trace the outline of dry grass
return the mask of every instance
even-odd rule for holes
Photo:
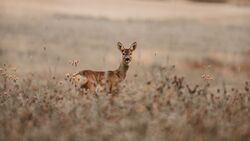
[[[228,0],[192,0],[190,1],[201,2],[212,2],[221,3],[228,2]]]
[[[124,9],[120,9],[120,3],[115,0],[109,0],[110,3],[95,1],[72,1],[66,0],[50,2],[27,0],[20,2],[8,0],[3,2],[4,13],[0,13],[0,141],[42,141],[46,140],[51,141],[113,140],[130,141],[146,140],[195,141],[221,141],[250,140],[250,85],[249,62],[250,26],[249,13],[246,7],[227,5],[183,3],[140,1],[122,1]],[[98,91],[98,96],[78,93],[68,80],[67,76],[82,69],[105,70],[112,70],[119,66],[120,55],[115,45],[116,41],[121,41],[127,45],[134,41],[138,41],[138,47],[133,55],[133,59],[125,81],[120,85],[120,91],[118,95],[112,95],[102,91]],[[104,14],[106,18],[100,18],[94,14]],[[135,17],[142,20],[130,20]],[[137,16],[134,11],[141,11]],[[107,8],[112,6],[117,8]]]
[[[43,76],[35,75],[27,75],[14,82],[11,76],[16,77],[10,66],[6,65],[1,67],[1,74],[5,79],[0,82],[8,87],[1,86],[0,99],[0,140],[5,140],[12,141],[21,140],[51,141],[58,140],[62,141],[67,140],[125,140],[184,140],[189,141],[228,140],[250,140],[250,124],[249,120],[250,116],[249,112],[250,108],[250,87],[248,82],[245,83],[243,89],[230,88],[225,86],[220,89],[214,90],[210,88],[209,82],[206,81],[202,84],[196,86],[190,85],[188,80],[174,75],[174,67],[153,67],[150,72],[151,79],[143,73],[135,75],[132,82],[124,82],[121,87],[121,92],[117,95],[112,95],[101,92],[96,96],[88,94],[84,95],[78,94],[70,84],[62,78],[46,78],[47,80],[43,82],[37,81],[43,79]],[[140,78],[149,78],[143,80]]]
[[[186,66],[191,69],[204,69],[204,65],[205,67],[207,65],[212,66],[213,70],[214,70],[218,72],[225,70],[232,73],[244,73],[249,74],[250,70],[250,62],[249,64],[250,56],[250,51],[247,51],[242,54],[242,58],[240,61],[236,62],[225,62],[224,60],[220,59],[217,58],[213,56],[207,57],[205,57],[199,60],[186,60],[185,63]]]
[[[248,6],[250,4],[250,0],[189,0],[191,1],[200,2],[204,2],[219,3],[232,3],[236,4],[245,5],[247,4]]]

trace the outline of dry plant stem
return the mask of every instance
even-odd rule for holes
[[[7,91],[0,95],[0,107],[1,111],[0,118],[0,140],[16,141],[17,139],[22,140],[37,140],[39,141],[46,140],[49,136],[50,140],[56,140],[59,138],[65,138],[71,140],[77,139],[100,140],[112,140],[121,139],[134,141],[146,139],[150,141],[157,140],[181,140],[190,141],[203,139],[204,140],[213,140],[217,141],[224,140],[249,140],[248,133],[250,103],[248,82],[245,83],[243,92],[235,87],[228,91],[226,97],[221,93],[214,93],[209,85],[202,87],[195,86],[191,87],[189,81],[184,81],[183,77],[176,75],[172,77],[167,74],[171,70],[158,68],[149,74],[153,76],[157,73],[164,78],[153,79],[149,83],[143,79],[135,82],[125,82],[126,86],[132,85],[136,87],[121,87],[118,95],[106,95],[106,92],[101,92],[97,95],[76,95],[76,91],[67,83],[60,85],[43,84],[34,82],[41,79],[36,75],[26,75],[21,84],[19,89],[10,87],[15,84],[13,81],[8,81],[7,86],[12,91]],[[160,90],[154,85],[161,81]],[[147,94],[143,88],[145,84],[147,87]],[[124,66],[121,65],[117,70],[121,70]],[[71,77],[67,74],[67,79]],[[58,82],[56,77],[54,82]],[[191,133],[195,136],[190,137]],[[120,133],[126,133],[126,136]],[[227,128],[229,126],[234,128]]]
[[[7,88],[7,77],[2,78],[4,79],[4,83],[3,90],[6,90]]]

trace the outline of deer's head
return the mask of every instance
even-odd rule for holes
[[[130,48],[126,49],[127,48],[124,48],[123,44],[120,42],[118,42],[117,45],[119,50],[121,51],[122,55],[122,59],[123,63],[127,65],[131,62],[132,58],[132,52],[136,49],[137,43],[135,42],[131,44]]]

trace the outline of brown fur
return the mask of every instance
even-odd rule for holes
[[[119,67],[116,70],[112,71],[100,71],[84,70],[77,73],[73,76],[80,76],[85,79],[83,80],[85,81],[79,81],[80,85],[80,88],[87,90],[90,90],[91,93],[95,93],[96,87],[97,85],[104,86],[104,87],[107,91],[112,93],[116,88],[117,91],[118,84],[126,78],[126,74],[129,68],[129,63],[131,62],[132,58],[132,53],[136,48],[137,44],[138,43],[134,42],[129,49],[125,49],[122,44],[123,43],[118,42],[117,44],[118,48],[122,54],[122,60]]]

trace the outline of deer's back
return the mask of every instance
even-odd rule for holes
[[[117,77],[114,71],[105,71],[107,72],[101,71],[96,71],[88,70],[84,70],[78,73],[78,74],[85,77],[86,78],[88,79],[86,80],[93,81],[99,83],[101,83],[103,80],[114,81],[118,78]]]

